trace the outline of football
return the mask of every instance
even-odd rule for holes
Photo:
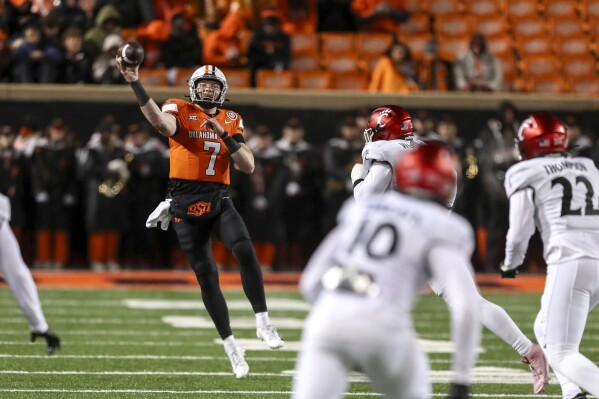
[[[144,51],[142,46],[138,42],[130,40],[123,44],[117,51],[117,58],[121,61],[123,65],[129,67],[133,67],[137,66],[141,64],[144,58]]]

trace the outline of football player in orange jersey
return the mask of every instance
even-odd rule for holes
[[[244,357],[244,351],[236,342],[231,330],[227,305],[219,285],[218,273],[211,250],[211,234],[215,233],[240,262],[243,287],[255,313],[257,324],[257,337],[261,339],[272,349],[278,349],[285,344],[269,320],[261,270],[246,227],[228,195],[230,158],[245,173],[252,173],[254,169],[254,157],[245,143],[242,133],[244,128],[241,116],[235,112],[220,108],[224,103],[228,85],[225,75],[216,66],[208,65],[198,68],[189,79],[190,101],[169,98],[160,109],[145,91],[138,78],[138,67],[126,67],[117,60],[119,69],[132,88],[145,117],[161,135],[169,138],[170,156],[170,179],[168,187],[168,199],[150,216],[149,223],[156,212],[162,212],[161,227],[165,230],[172,215],[175,219],[173,224],[181,245],[195,273],[201,288],[203,302],[222,339],[236,378],[242,378],[248,376],[249,368]]]

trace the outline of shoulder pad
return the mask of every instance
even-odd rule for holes
[[[538,169],[533,167],[531,163],[535,161],[534,159],[522,161],[510,167],[506,173],[504,184],[506,194],[508,198],[516,192],[531,187],[532,181]]]
[[[365,160],[384,162],[394,165],[400,154],[415,147],[417,144],[412,141],[402,140],[393,140],[391,141],[379,141],[367,143],[362,151],[362,155]]]

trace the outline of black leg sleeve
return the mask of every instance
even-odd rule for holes
[[[246,227],[244,222],[234,206],[232,201],[228,198],[223,200],[223,208],[217,222],[218,231],[220,238],[226,246],[239,261],[241,268],[241,275],[242,283],[245,294],[250,302],[255,313],[263,312],[267,311],[262,272]]]
[[[201,292],[204,305],[214,323],[219,335],[223,339],[233,334],[232,333],[227,305],[219,284],[218,272],[211,251],[210,228],[208,224],[192,223],[184,219],[174,223],[174,227],[179,239],[180,244],[187,257],[194,272],[201,288]]]

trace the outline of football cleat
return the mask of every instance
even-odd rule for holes
[[[237,345],[234,351],[226,354],[229,358],[235,377],[239,379],[247,377],[249,373],[249,366],[245,360],[245,350]]]
[[[587,399],[587,392],[582,392],[578,394],[574,397],[571,399]]]
[[[280,336],[277,331],[275,327],[269,324],[258,328],[256,332],[257,338],[261,339],[271,349],[278,349],[284,346],[284,340]]]
[[[61,348],[61,342],[59,336],[49,330],[44,333],[40,333],[34,332],[31,333],[31,342],[35,342],[35,340],[39,337],[45,338],[47,345],[47,350],[49,355],[51,355],[57,350]]]
[[[549,374],[549,366],[546,358],[539,344],[534,342],[532,347],[528,354],[522,357],[522,362],[528,364],[533,374],[534,381],[533,390],[535,394],[541,393],[549,382],[550,379]]]

